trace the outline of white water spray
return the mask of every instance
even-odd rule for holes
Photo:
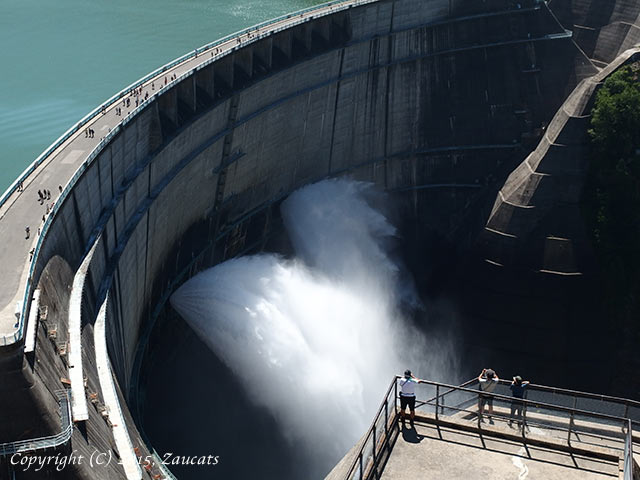
[[[343,180],[327,180],[304,188],[292,194],[282,205],[283,219],[297,255],[292,261],[270,253],[233,259],[201,273],[184,284],[171,298],[172,305],[243,383],[250,398],[271,411],[290,440],[313,448],[314,456],[326,466],[338,460],[366,430],[392,376],[408,368],[420,371],[415,359],[425,357],[425,341],[415,330],[409,333],[399,313],[399,298],[406,298],[406,286],[399,269],[388,257],[387,246],[395,234],[395,229],[382,214],[370,206],[370,201],[376,194],[370,184]]]

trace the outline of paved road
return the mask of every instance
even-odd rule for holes
[[[135,109],[135,100],[133,97],[129,108],[122,107],[122,102],[118,102],[107,108],[104,114],[98,115],[51,154],[23,183],[24,191],[14,193],[0,208],[0,260],[2,280],[0,291],[0,347],[3,343],[2,337],[15,332],[17,326],[16,303],[22,301],[28,276],[30,250],[36,246],[38,228],[42,227],[47,204],[51,205],[59,197],[59,186],[64,187],[102,138],[125,118],[129,112]],[[224,54],[238,46],[237,38],[233,38],[220,45],[189,59],[143,84],[141,99],[147,92],[150,97],[162,90],[157,87],[173,75],[179,77],[199,65],[211,60],[213,51],[217,48],[222,50],[215,56]],[[255,41],[256,37],[292,24],[328,13],[343,6],[366,2],[351,0],[340,4],[314,10],[303,15],[284,19],[253,32],[250,39],[247,34],[240,36],[242,44]],[[42,203],[38,201],[38,190],[50,190],[52,198]],[[85,138],[84,127],[95,130],[95,138]],[[28,225],[31,235],[26,239],[25,229]],[[116,115],[116,108],[122,108],[122,116]],[[151,89],[154,82],[156,89]]]

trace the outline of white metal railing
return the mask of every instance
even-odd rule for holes
[[[65,443],[70,439],[73,432],[73,424],[71,421],[71,409],[69,395],[68,391],[56,391],[60,407],[60,412],[62,428],[61,432],[55,435],[19,441],[0,444],[0,456],[8,456],[20,453],[25,453],[48,448],[53,448],[61,445]]]

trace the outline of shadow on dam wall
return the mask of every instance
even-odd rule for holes
[[[143,426],[151,442],[160,455],[171,453],[176,457],[219,456],[219,464],[212,466],[177,465],[168,467],[180,479],[202,479],[252,478],[260,471],[260,478],[271,479],[321,478],[324,472],[317,471],[310,475],[308,452],[298,451],[286,441],[276,421],[268,410],[255,406],[247,396],[241,382],[210,350],[178,315],[174,314],[172,329],[175,335],[162,337],[157,346],[165,351],[167,355],[157,355],[147,368],[148,386],[144,394],[145,400]],[[333,466],[329,462],[327,470]]]

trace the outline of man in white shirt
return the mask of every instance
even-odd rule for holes
[[[483,369],[478,379],[481,392],[491,393],[494,391],[499,382],[499,378],[496,372],[491,369]],[[484,395],[481,393],[479,396],[479,415],[482,419],[482,415],[485,403],[488,405],[488,411],[490,420],[492,423],[491,417],[493,414],[493,397],[489,395]]]
[[[411,370],[406,370],[404,373],[404,377],[399,380],[399,384],[401,389],[400,394],[401,415],[403,426],[405,425],[405,420],[406,408],[408,405],[410,412],[410,422],[412,427],[414,425],[415,407],[415,401],[416,397],[415,392],[415,387],[421,380],[412,375]]]

